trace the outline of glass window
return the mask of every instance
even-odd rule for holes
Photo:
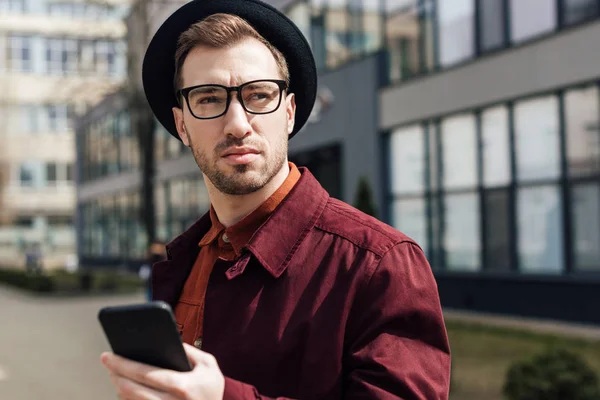
[[[493,0],[478,0],[480,9],[479,16],[479,34],[478,32],[480,51],[488,51],[504,47],[505,43],[505,10],[503,1]]]
[[[48,122],[48,127],[51,132],[63,132],[67,131],[69,127],[68,118],[68,110],[66,104],[55,104],[51,105],[47,105],[46,107]]]
[[[325,15],[326,37],[327,63],[327,68],[334,68],[346,62],[351,57],[350,38],[350,24],[349,26],[350,19],[348,13],[347,0],[331,0],[328,4]]]
[[[304,35],[307,40],[310,44],[310,11],[308,3],[303,1],[299,1],[301,2],[297,2],[290,7],[286,13],[287,16],[291,19]]]
[[[569,25],[575,24],[597,17],[600,13],[600,3],[596,0],[562,0],[562,13],[564,24]]]
[[[35,187],[39,186],[41,177],[39,173],[43,173],[43,169],[40,170],[41,165],[39,162],[31,161],[27,161],[22,163],[21,164],[19,170],[19,178],[22,187]]]
[[[425,189],[425,160],[423,127],[419,125],[409,127],[401,128],[392,133],[390,143],[391,176],[392,190],[393,194],[423,193]]]
[[[429,123],[427,128],[429,160],[429,189],[432,191],[437,191],[439,184],[439,158],[437,134],[437,125],[434,123]]]
[[[440,214],[440,209],[441,205],[440,196],[434,195],[430,195],[428,201],[428,208],[431,217],[428,223],[428,227],[430,235],[430,241],[428,246],[425,251],[432,268],[437,269],[441,269],[443,265],[442,258],[442,254],[443,250],[442,245],[441,219]]]
[[[48,73],[55,74],[61,74],[63,71],[62,57],[63,55],[63,43],[62,39],[52,38],[54,39],[46,39],[46,69]]]
[[[443,178],[444,188],[448,189],[471,188],[477,184],[476,131],[475,117],[471,114],[463,114],[456,116],[444,119],[441,124],[441,134],[443,165]]]
[[[112,43],[104,40],[100,40],[95,42],[96,48],[96,73],[103,75],[108,75],[111,70],[111,64],[114,63],[114,55],[112,45]]]
[[[599,104],[600,94],[597,87],[593,87],[571,90],[566,93],[564,98],[565,106],[565,114],[568,167],[569,175],[573,177],[596,173],[600,172],[600,106]]]
[[[425,72],[433,71],[436,66],[436,59],[435,55],[436,51],[435,24],[435,0],[421,0],[420,5],[422,7],[420,10],[421,32],[421,36],[423,44],[423,49],[424,53],[422,56],[422,64],[421,68]]]
[[[326,68],[326,62],[327,58],[326,53],[325,17],[322,10],[315,8],[311,17],[311,25],[310,41],[314,55],[316,65],[319,70]]]
[[[480,216],[478,196],[474,193],[468,193],[466,194],[458,194],[446,195],[444,199],[444,229],[443,244],[446,256],[446,265],[449,270],[464,270],[475,271],[480,269]]]
[[[364,38],[362,44],[364,51],[368,53],[378,50],[382,47],[382,42],[383,38],[381,33],[383,24],[382,14],[380,8],[380,0],[362,0],[362,19],[361,23],[363,27],[363,32]]]
[[[66,166],[66,180],[69,182],[73,182],[74,180],[74,164],[72,163],[68,163]]]
[[[559,273],[563,271],[563,231],[561,211],[562,207],[560,199],[558,186],[553,185],[540,187],[520,188],[517,197],[518,233],[518,248],[520,268],[522,272],[553,273]]]
[[[556,28],[557,13],[556,15],[556,0],[510,0],[511,34],[512,41],[516,43],[521,42],[552,31]]]
[[[591,270],[600,271],[600,187],[596,184],[586,185],[578,185],[572,188],[571,198],[572,202],[571,218],[573,222],[574,232],[573,243],[574,241],[574,253],[575,269],[583,271]]]
[[[39,122],[39,118],[40,108],[36,105],[25,105],[22,109],[22,125],[25,131],[29,133],[36,133],[40,131]]]
[[[32,72],[32,41],[30,37],[20,36],[10,36],[8,43],[9,47],[8,52],[10,58],[8,63],[10,68],[13,72]]]
[[[389,79],[392,81],[405,79],[419,73],[420,61],[420,23],[417,5],[415,1],[402,5],[406,8],[393,10],[388,10],[388,17],[386,21],[386,29],[387,47],[389,58]]]
[[[424,198],[416,198],[412,199],[402,199],[394,201],[393,208],[393,215],[394,227],[416,241],[423,249],[427,249],[428,245],[427,236],[427,227],[426,202]]]
[[[507,189],[494,189],[483,191],[483,197],[485,210],[484,239],[486,246],[486,251],[484,257],[484,264],[486,269],[497,271],[508,271],[511,267],[511,251],[510,228],[509,222],[511,218],[509,198],[509,193]]]
[[[89,74],[95,72],[95,66],[94,62],[95,56],[95,45],[94,41],[90,40],[80,40],[79,43],[80,50],[79,51],[79,69],[80,73],[85,73]]]
[[[559,126],[558,115],[558,101],[555,95],[520,102],[515,105],[514,114],[517,175],[520,182],[541,179],[554,179],[560,176]]]
[[[57,167],[56,163],[47,163],[46,166],[46,180],[48,184],[56,184],[57,178]]]
[[[508,111],[506,105],[484,110],[481,116],[482,141],[483,163],[483,177],[484,185],[488,187],[508,185],[511,179],[510,162]]]
[[[0,13],[11,12],[17,13],[18,12],[24,12],[25,8],[25,0],[0,0]]]
[[[63,41],[62,58],[62,69],[63,73],[70,74],[74,74],[78,72],[78,41],[71,39],[67,39]]]
[[[473,41],[474,35],[474,0],[455,0],[451,1],[438,1],[438,12],[439,30],[438,34],[440,65],[446,67],[468,59],[472,57],[474,53],[474,45]]]

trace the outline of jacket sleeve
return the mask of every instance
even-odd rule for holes
[[[430,267],[420,247],[410,242],[403,242],[388,251],[380,260],[357,294],[351,309],[346,332],[345,357],[344,363],[346,370],[345,399],[385,399],[389,398],[409,400],[447,400],[449,395],[450,375],[450,352],[446,329],[443,319],[437,286]]]
[[[225,387],[223,399],[224,400],[293,400],[285,397],[281,397],[273,398],[260,395],[255,387],[251,385],[226,377],[225,380]]]

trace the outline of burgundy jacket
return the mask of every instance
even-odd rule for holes
[[[203,350],[214,355],[226,379],[224,399],[298,398],[303,399],[402,399],[439,400],[448,398],[450,375],[450,351],[435,280],[422,250],[411,239],[394,229],[329,196],[307,169],[300,168],[302,176],[292,191],[254,235],[238,260],[229,262],[218,260],[210,277],[205,300]],[[155,264],[153,271],[153,299],[166,301],[174,307],[199,250],[198,243],[211,226],[208,214],[167,245],[168,260]]]

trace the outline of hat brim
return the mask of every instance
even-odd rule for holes
[[[174,82],[176,46],[180,35],[195,23],[215,13],[226,13],[236,15],[246,20],[269,42],[283,54],[287,62],[290,75],[289,93],[294,93],[296,105],[295,126],[289,137],[293,137],[304,125],[309,117],[315,102],[317,87],[317,75],[315,61],[307,40],[295,24],[285,15],[273,7],[258,0],[194,0],[184,5],[165,20],[150,42],[143,61],[142,78],[145,95],[152,110],[158,120],[170,134],[180,140],[175,124],[172,108],[179,107],[175,94]]]

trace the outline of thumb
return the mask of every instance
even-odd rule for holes
[[[184,349],[187,356],[190,361],[194,367],[197,365],[210,366],[217,363],[214,356],[186,343],[183,343]]]

